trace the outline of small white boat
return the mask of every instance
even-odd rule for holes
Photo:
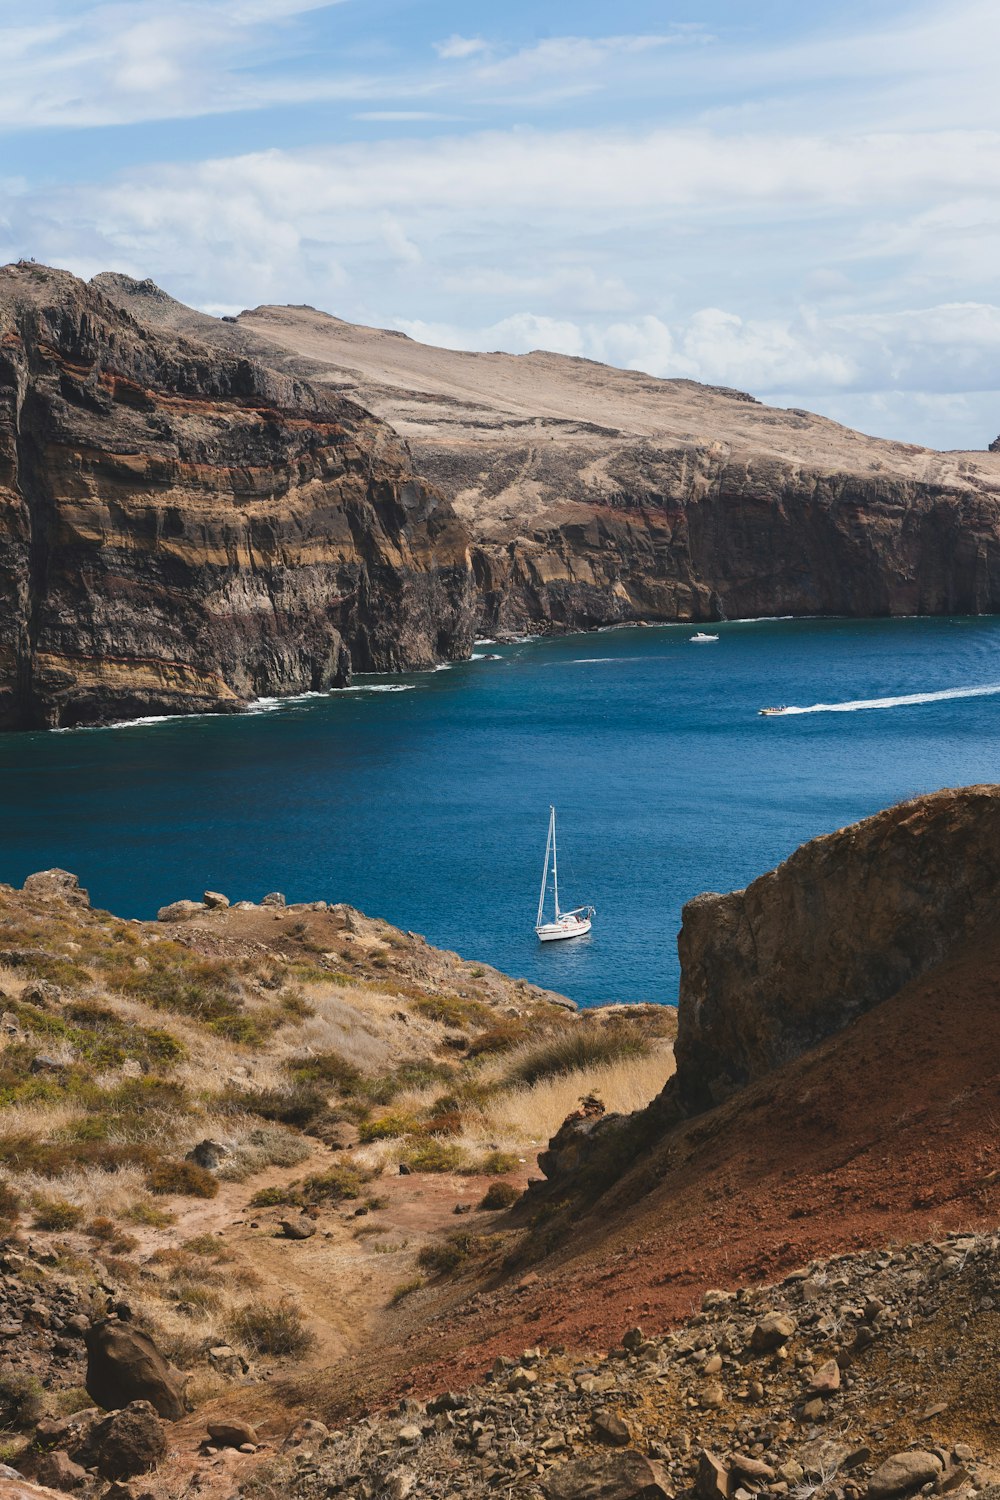
[[[691,643],[708,643],[717,642],[719,638],[718,634],[709,634],[699,631],[689,638]]]
[[[582,906],[567,912],[561,912],[559,907],[555,807],[551,806],[542,881],[535,930],[540,941],[547,942],[582,936],[591,930],[595,909],[591,906]],[[552,866],[554,903],[554,920],[547,922],[543,919],[550,861]]]
[[[786,705],[766,707],[758,711],[759,716],[780,716],[786,712]]]

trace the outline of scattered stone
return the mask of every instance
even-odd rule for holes
[[[794,1318],[787,1314],[771,1311],[758,1321],[752,1332],[750,1346],[754,1353],[770,1353],[782,1347],[795,1332],[797,1326]]]
[[[702,1450],[698,1462],[695,1485],[699,1500],[729,1500],[729,1475],[727,1467],[719,1457],[707,1450]]]
[[[86,1469],[74,1461],[64,1450],[57,1449],[35,1454],[29,1453],[22,1461],[22,1472],[34,1482],[58,1491],[72,1491],[87,1483],[88,1477]]]
[[[777,1476],[773,1467],[762,1460],[743,1454],[735,1453],[730,1458],[731,1467],[742,1479],[754,1482],[753,1488],[772,1484]]]
[[[632,1443],[633,1435],[627,1423],[615,1412],[608,1410],[602,1410],[595,1413],[592,1422],[592,1432],[596,1439],[611,1446],[626,1447]]]
[[[623,1450],[580,1458],[554,1469],[543,1478],[542,1487],[546,1500],[658,1500],[671,1494],[667,1473],[662,1464],[632,1449]]]
[[[823,1396],[833,1394],[839,1390],[841,1382],[841,1371],[839,1365],[835,1359],[831,1359],[822,1364],[815,1372],[810,1381],[809,1388],[812,1394]]]
[[[936,1480],[944,1467],[942,1461],[936,1454],[918,1450],[897,1453],[884,1462],[871,1477],[867,1490],[868,1500],[881,1500],[917,1489],[925,1484]]]
[[[423,1434],[421,1428],[415,1424],[408,1424],[400,1429],[397,1434],[397,1441],[402,1444],[418,1443],[422,1440]]]

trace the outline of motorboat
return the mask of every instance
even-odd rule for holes
[[[719,638],[718,634],[710,634],[699,631],[689,638],[690,643],[710,643],[717,642]]]
[[[777,716],[786,713],[786,706],[782,705],[780,706],[772,706],[763,708],[758,711],[760,716]]]
[[[547,942],[578,937],[590,932],[595,911],[592,906],[582,906],[566,912],[561,911],[559,905],[556,833],[556,815],[554,806],[550,806],[550,815],[541,888],[535,927],[536,934],[540,941]],[[550,864],[552,871],[554,906],[554,918],[550,921],[545,920],[545,907]]]

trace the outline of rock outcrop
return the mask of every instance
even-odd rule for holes
[[[453,501],[476,543],[475,561],[486,632],[573,628],[638,619],[668,621],[783,614],[890,615],[993,612],[1000,608],[1000,456],[996,452],[944,453],[867,436],[805,411],[771,409],[743,392],[647,375],[541,351],[519,356],[436,349],[391,331],[355,326],[307,307],[260,307],[224,324],[185,308],[149,283],[106,275],[96,280],[109,297],[160,327],[179,328],[348,393],[407,439],[419,472]]]
[[[319,690],[347,683],[352,670],[420,669],[469,652],[477,609],[466,530],[436,491],[414,477],[406,448],[386,425],[342,397],[266,369],[252,358],[204,347],[166,330],[152,330],[68,273],[24,263],[0,269],[0,728],[67,725],[149,713],[236,709],[257,696]]]
[[[685,906],[679,942],[682,970],[676,1051],[677,1073],[667,1091],[687,1113],[699,1112],[819,1043],[948,957],[985,924],[995,922],[1000,896],[1000,786],[976,786],[941,792],[902,803],[864,821],[805,844],[783,864],[736,893],[699,896]]]

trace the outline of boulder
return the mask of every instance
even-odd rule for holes
[[[24,881],[23,888],[25,893],[48,900],[59,900],[81,907],[89,908],[90,904],[88,892],[80,886],[77,876],[58,867],[29,875]]]
[[[260,904],[265,907],[285,908],[286,904],[286,899],[283,893],[277,892],[271,892],[264,896]]]
[[[220,1166],[226,1157],[230,1155],[230,1148],[223,1144],[206,1138],[195,1145],[185,1156],[185,1160],[192,1161],[202,1168],[209,1170],[215,1170]]]
[[[87,1470],[76,1462],[63,1450],[56,1449],[47,1452],[29,1455],[22,1462],[22,1468],[26,1475],[35,1482],[61,1492],[73,1491],[88,1482]]]
[[[205,891],[203,895],[203,901],[205,906],[213,910],[224,910],[229,908],[230,904],[229,898],[224,895],[217,892],[209,891]]]
[[[244,1444],[258,1445],[259,1440],[256,1431],[252,1425],[247,1422],[234,1418],[224,1418],[218,1421],[208,1423],[207,1430],[212,1443],[220,1447],[239,1448]]]
[[[157,913],[157,921],[164,922],[174,922],[183,921],[204,913],[209,909],[204,902],[200,902],[188,900],[180,900],[160,908]]]
[[[546,1500],[659,1500],[672,1494],[666,1470],[662,1464],[633,1449],[621,1449],[577,1459],[550,1471],[541,1482]]]
[[[115,1319],[104,1319],[90,1327],[85,1336],[88,1359],[85,1383],[87,1392],[98,1405],[110,1410],[125,1407],[136,1401],[148,1401],[158,1414],[167,1420],[176,1421],[185,1415],[182,1380],[148,1335]]]
[[[870,1479],[867,1491],[868,1500],[883,1500],[915,1490],[936,1479],[943,1469],[943,1464],[938,1454],[917,1450],[898,1453],[886,1460],[875,1472]]]
[[[840,1366],[834,1358],[822,1364],[815,1372],[810,1381],[809,1385],[810,1393],[817,1396],[824,1396],[832,1394],[840,1390],[841,1376]]]
[[[302,1217],[294,1220],[280,1220],[280,1228],[285,1238],[298,1241],[308,1239],[316,1234],[316,1224],[307,1216],[303,1215]]]
[[[151,1404],[140,1399],[111,1414],[93,1427],[80,1456],[92,1467],[96,1467],[103,1478],[111,1480],[123,1480],[152,1471],[166,1454],[167,1442],[164,1426]]]

